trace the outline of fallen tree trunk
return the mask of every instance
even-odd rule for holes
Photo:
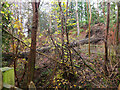
[[[88,38],[78,41],[70,43],[70,47],[75,47],[81,45],[88,44]],[[90,38],[90,42],[91,44],[95,44],[99,42],[100,41],[104,41],[104,38]]]
[[[72,47],[76,47],[80,45],[88,44],[88,38],[85,39],[77,41],[71,42],[69,45],[70,49]],[[54,46],[48,46],[46,47],[38,48],[36,51],[44,53],[45,52],[49,52],[49,50]],[[104,41],[104,38],[90,38],[90,42],[91,44],[95,44],[99,42],[100,41]],[[18,53],[17,57],[20,58],[27,58],[28,55],[30,51],[28,51],[26,52]],[[12,53],[2,53],[2,57],[5,59],[7,59],[13,55]]]
[[[28,52],[24,52],[18,53],[17,57],[20,58],[27,58],[28,55],[30,51],[26,51]],[[36,51],[40,52],[44,52],[42,53],[47,52],[52,48],[50,46],[46,47],[43,47],[36,50]],[[5,59],[7,59],[11,57],[12,57],[13,53],[11,52],[7,53],[2,53],[2,57]]]

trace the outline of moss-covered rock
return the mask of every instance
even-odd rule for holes
[[[14,75],[14,68],[6,67],[5,67],[1,68],[1,69],[3,77],[3,83],[9,84],[10,85],[14,85],[15,84]]]
[[[0,90],[1,90],[3,86],[2,81],[2,73],[0,69]]]

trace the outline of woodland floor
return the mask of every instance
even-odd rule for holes
[[[77,56],[73,50],[72,53],[72,60],[74,64],[74,70],[75,76],[71,76],[74,74],[70,74],[66,77],[63,72],[62,67],[59,66],[55,71],[54,76],[53,73],[56,63],[55,62],[41,55],[39,55],[37,56],[36,65],[35,69],[36,68],[34,77],[34,81],[37,88],[46,87],[55,87],[57,86],[59,88],[64,87],[66,84],[66,87],[71,87],[69,88],[75,87],[82,88],[86,87],[99,88],[107,88],[105,87],[117,88],[118,86],[118,77],[117,73],[118,71],[116,66],[118,64],[114,55],[114,51],[109,51],[109,58],[110,62],[109,67],[109,76],[105,76],[104,67],[104,43],[102,42],[100,42],[96,44],[91,44],[91,55],[89,58],[88,51],[88,44],[80,45],[79,47],[75,47],[75,48],[80,54],[85,62],[96,71],[96,73],[94,72],[83,63],[82,59],[80,59],[78,55]],[[71,41],[77,40],[81,39],[80,40],[84,39],[87,34],[86,31],[87,30],[86,27],[83,27],[84,31],[78,36],[80,37],[76,37],[76,33],[73,34],[71,30],[70,33]],[[24,66],[21,58],[18,63],[19,63],[18,67],[19,69],[17,74],[19,78],[20,77],[21,77],[23,72]],[[46,52],[44,53],[54,58],[54,53],[50,52]],[[22,81],[20,84],[21,89],[22,88],[24,88],[24,83]],[[103,28],[105,28],[104,27],[103,23],[100,27],[100,30],[103,30],[102,32],[104,32]],[[95,28],[91,28],[94,30],[99,27],[97,26],[93,27]],[[111,46],[109,46],[109,48],[114,48]],[[93,33],[94,36],[97,33]],[[24,81],[26,78],[27,77],[24,77]],[[43,37],[42,40],[44,41]],[[103,34],[104,33],[100,34],[103,35]],[[57,37],[59,37],[58,35]],[[103,37],[102,35],[101,37]],[[21,61],[21,65],[20,63]],[[70,63],[69,61],[68,63]]]

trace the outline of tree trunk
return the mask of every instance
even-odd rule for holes
[[[120,19],[120,2],[117,3],[118,11],[118,12],[117,16],[118,14],[117,19],[117,30],[116,35],[117,33],[116,38],[116,47],[117,45],[116,53],[118,61],[119,63],[120,61],[120,56],[117,55],[120,55],[120,48],[119,35],[119,31],[120,27],[119,29]],[[118,65],[118,70],[119,70],[118,74],[120,75],[120,62]],[[120,76],[119,77],[120,79]]]
[[[77,34],[78,36],[80,32],[79,28],[79,24],[78,15],[78,1],[76,0],[76,13],[77,25]]]
[[[67,46],[67,50],[68,48],[67,55],[67,61],[70,60],[72,69],[73,74],[74,72],[73,67],[73,63],[71,53],[71,51],[69,47],[69,31],[67,27],[67,23],[68,15],[67,9],[68,11],[68,0],[67,0],[66,9],[65,24],[65,29],[66,33],[67,43],[66,42]]]
[[[116,44],[118,47],[119,43],[119,30],[120,18],[120,2],[117,3],[118,11],[117,16],[118,14],[117,19],[117,26],[116,39]]]
[[[99,0],[97,0],[97,7],[98,17],[97,22],[99,22]]]
[[[87,21],[87,8],[86,3],[88,2],[84,2],[85,6],[84,4],[85,10],[85,18],[86,16],[85,20]],[[86,26],[88,24],[86,21]]]
[[[58,26],[57,19],[55,16],[55,32],[56,31],[58,31],[58,27],[56,26]],[[57,11],[55,11],[55,15],[56,17],[57,15]]]
[[[82,10],[81,15],[81,26],[83,26],[83,21],[82,23],[83,19],[83,12],[84,14],[83,9],[83,3],[81,1],[81,12]]]
[[[31,46],[30,53],[28,59],[28,79],[27,84],[31,83],[29,82],[32,81],[33,81],[34,71],[35,67],[36,53],[36,38],[37,34],[38,22],[38,11],[40,2],[36,2],[36,0],[33,2],[32,1],[33,15],[33,22],[32,26],[31,39]]]
[[[61,35],[62,47],[62,59],[64,63],[64,47],[63,49],[64,45],[64,32],[63,19],[64,21],[63,15],[64,15],[62,10],[61,3],[60,1],[59,3],[59,0],[58,1],[60,9],[60,13],[61,23],[61,27],[62,31]]]
[[[88,42],[89,44],[88,49],[89,57],[90,55],[90,31],[91,27],[90,29],[91,19],[91,11],[90,2],[89,0],[89,4],[90,14],[90,18],[89,16],[88,5],[88,1],[87,4],[87,11],[88,15],[89,27],[89,38]]]
[[[105,37],[106,41],[105,42],[105,73],[107,77],[108,75],[108,68],[107,68],[109,60],[108,59],[108,48],[107,43],[108,37],[109,25],[109,18],[110,14],[109,16],[110,12],[110,2],[108,2],[107,5],[107,23]]]
[[[104,20],[106,20],[105,11],[105,0],[103,0],[103,4],[102,9],[104,16]],[[105,23],[106,25],[106,22]]]
[[[27,29],[28,29],[27,32],[28,35],[27,36],[29,39],[31,30],[30,27],[30,15],[29,10],[30,12],[29,8],[30,8],[28,3],[28,18]]]

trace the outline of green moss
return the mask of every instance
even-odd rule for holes
[[[15,84],[14,75],[14,69],[13,68],[5,67],[3,68],[2,69],[3,79],[3,83],[10,84],[10,85],[14,85]]]
[[[0,90],[2,89],[2,73],[0,69]]]

